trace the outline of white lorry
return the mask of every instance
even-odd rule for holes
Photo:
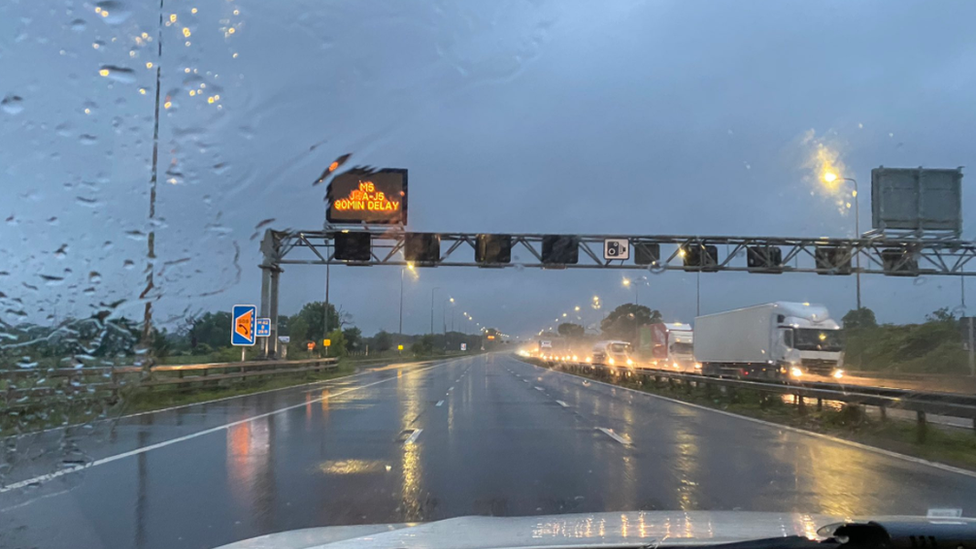
[[[607,340],[609,341],[600,341],[595,344],[592,351],[590,362],[596,365],[601,365],[619,368],[628,367],[633,367],[635,363],[631,356],[632,350],[630,343],[623,341]]]
[[[842,330],[824,306],[809,303],[775,302],[741,309],[697,317],[695,321],[694,355],[704,375],[778,379],[798,378],[809,374],[839,378],[843,376],[843,347]]]
[[[650,325],[652,346],[651,351],[651,359],[648,365],[654,368],[689,373],[699,373],[700,365],[696,362],[693,351],[693,331],[690,325],[682,323],[658,323]]]

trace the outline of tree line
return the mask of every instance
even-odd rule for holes
[[[150,356],[160,359],[176,356],[201,356],[218,361],[239,360],[240,351],[230,345],[232,316],[229,311],[212,311],[186,317],[176,324],[164,328],[154,327],[150,349],[142,349],[142,324],[123,317],[113,319],[100,316],[82,319],[66,319],[55,326],[43,326],[27,323],[4,327],[4,339],[0,341],[0,367],[31,367],[43,362],[45,366],[69,367],[80,364],[132,361],[135,356]],[[310,341],[320,350],[324,339],[331,339],[330,354],[340,356],[352,353],[356,354],[395,351],[403,345],[403,352],[429,356],[447,350],[459,350],[463,342],[470,351],[481,347],[481,336],[454,332],[432,335],[411,335],[390,333],[382,330],[371,337],[364,336],[360,328],[354,325],[352,316],[331,304],[327,306],[322,302],[307,302],[295,315],[280,315],[278,319],[278,336],[289,336],[288,351],[291,356],[303,356]],[[326,330],[326,310],[328,315],[328,334]]]

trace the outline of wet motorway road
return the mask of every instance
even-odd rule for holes
[[[976,515],[976,478],[846,444],[529,366],[507,355],[485,355],[423,365],[391,366],[328,382],[137,416],[62,435],[59,430],[17,440],[18,464],[3,478],[7,486],[0,494],[0,544],[6,547],[206,548],[265,533],[312,526],[432,520],[468,514],[521,515],[598,511],[675,509],[801,511],[831,514],[924,514],[929,507],[957,507]],[[94,464],[82,471],[44,477],[78,455]],[[10,489],[10,484],[39,478],[40,484]]]

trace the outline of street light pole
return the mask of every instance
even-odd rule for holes
[[[403,306],[403,285],[404,269],[401,267],[400,284],[399,309],[399,315],[398,334],[402,334]]]
[[[430,334],[433,335],[434,333],[434,296],[436,290],[440,289],[440,287],[435,287],[431,289],[431,298],[430,321]]]
[[[850,178],[845,178],[845,180],[853,183],[854,189],[853,196],[854,194],[855,224],[856,238],[860,241],[861,235],[859,228],[859,213],[857,180]],[[856,277],[856,295],[857,309],[860,310],[862,306],[861,304],[860,265],[860,250],[858,249],[855,257]]]
[[[700,269],[696,272],[696,317],[701,315],[700,314]]]
[[[328,338],[329,330],[329,308],[330,304],[329,300],[330,280],[330,274],[329,263],[326,263],[326,280],[325,293],[324,316],[323,322],[324,330],[323,338]],[[329,347],[324,348],[327,357],[329,352]],[[331,255],[331,250],[327,247],[327,254]]]
[[[854,188],[853,192],[855,216],[855,238],[859,241],[861,237],[859,226],[859,193],[856,179],[844,177],[842,178],[835,173],[831,172],[826,172],[823,176],[823,180],[828,184],[838,180],[852,183]],[[861,298],[860,275],[860,250],[858,246],[855,250],[856,299],[856,305],[858,310],[862,309]]]

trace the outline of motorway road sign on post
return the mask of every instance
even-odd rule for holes
[[[256,337],[271,337],[271,318],[258,318],[256,322]]]
[[[609,238],[604,240],[604,260],[625,260],[629,259],[630,253],[629,243],[627,239],[615,238]]]
[[[462,351],[466,351],[467,345],[466,347],[466,343],[461,343],[460,346],[460,350]]]
[[[255,335],[255,331],[257,309],[255,305],[234,305],[232,309],[231,342],[233,346],[254,346],[256,341]]]

